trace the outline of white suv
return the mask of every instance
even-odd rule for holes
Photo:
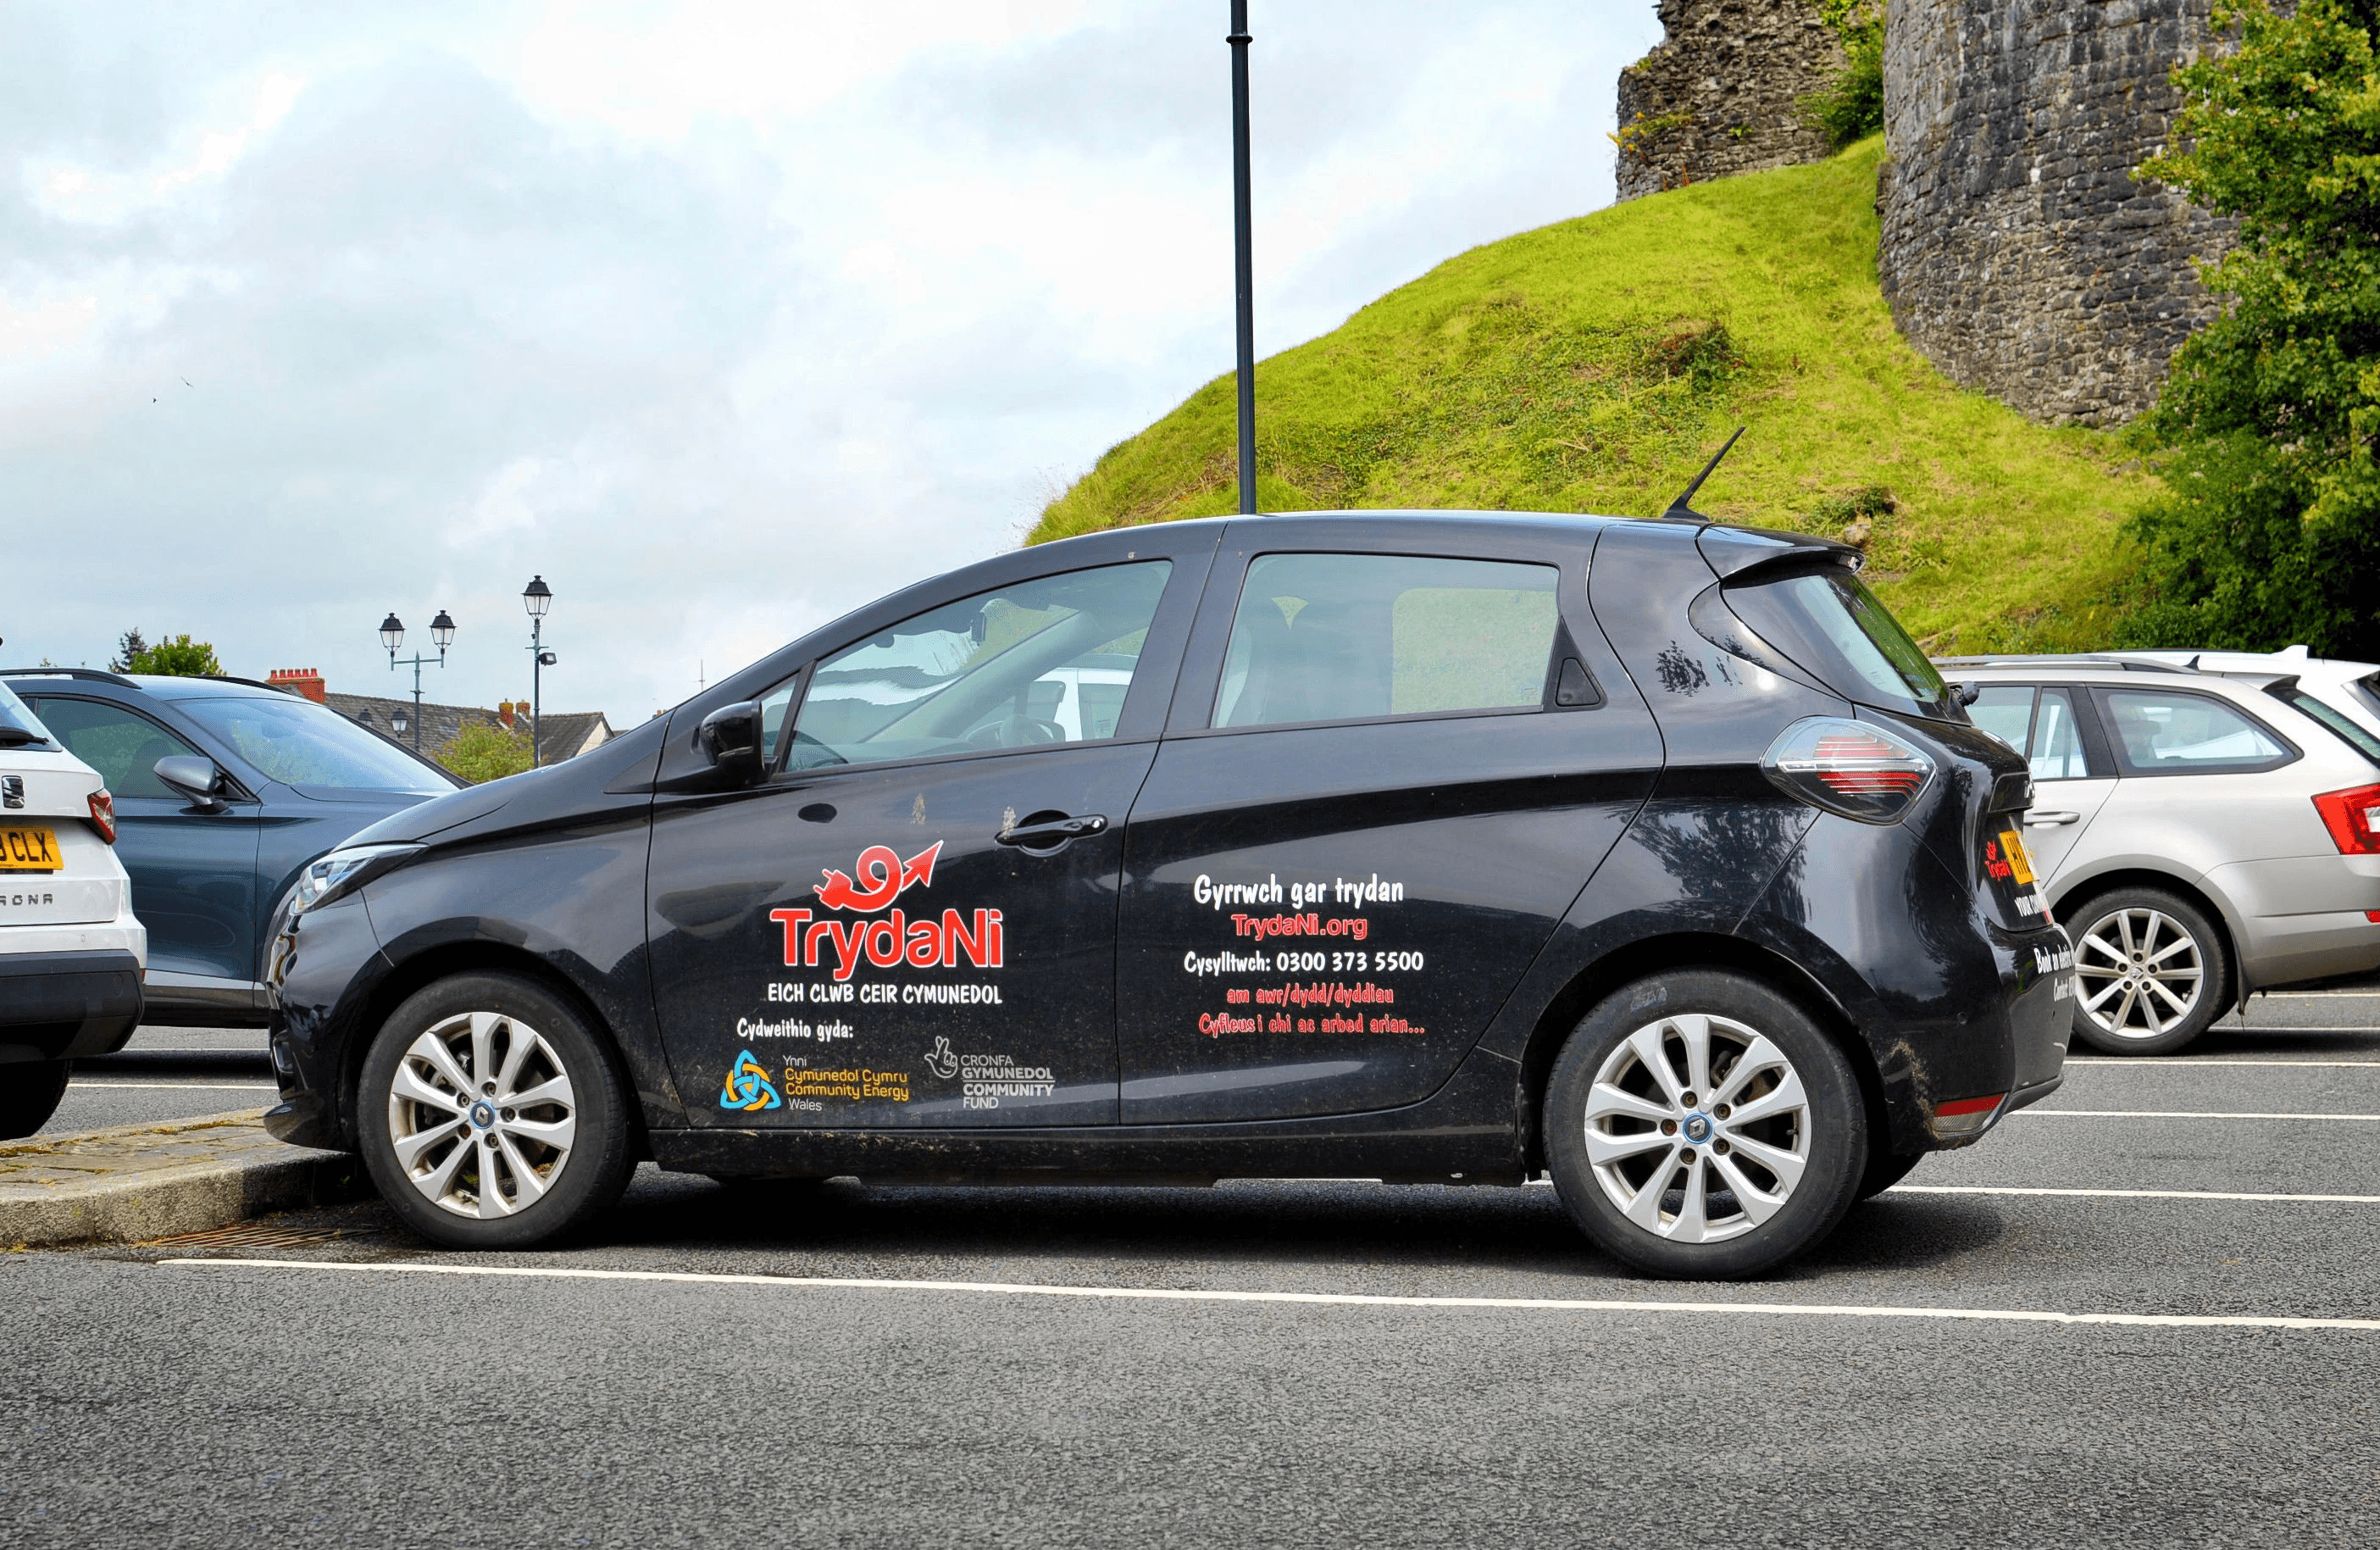
[[[112,799],[96,772],[60,746],[19,699],[0,685],[0,1140],[31,1135],[55,1113],[75,1057],[113,1052],[124,1044],[141,1019],[147,933],[132,912],[128,875],[114,851],[115,822]]]

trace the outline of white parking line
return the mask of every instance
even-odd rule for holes
[[[2273,999],[2321,998],[2360,998],[2380,996],[2380,989],[2358,990],[2335,989],[2331,990],[2258,992],[2258,996],[2268,996]]]
[[[2186,1069],[2198,1067],[2298,1067],[2325,1068],[2380,1068],[2380,1060],[2305,1060],[2242,1058],[2163,1059],[2155,1057],[2070,1057],[2063,1063],[2068,1066],[2111,1066],[2152,1069]]]
[[[278,1091],[275,1083],[184,1082],[150,1082],[102,1080],[75,1080],[70,1082],[70,1090],[259,1091]]]
[[[2289,1121],[2380,1121],[2380,1114],[2321,1114],[2212,1111],[2104,1111],[2036,1108],[2016,1111],[2020,1116],[2050,1116],[2082,1117],[2232,1119]]]
[[[2380,1204],[2380,1195],[2301,1194],[2073,1188],[1900,1185],[1891,1186],[1887,1192],[1893,1193],[2193,1200],[2237,1202]]]
[[[788,1290],[839,1289],[1161,1301],[1268,1303],[1331,1306],[1795,1316],[2207,1328],[2331,1329],[2380,1332],[2380,1319],[2063,1312],[2053,1311],[1779,1303],[1659,1301],[1625,1300],[1392,1296],[1370,1294],[1246,1291],[840,1277],[822,1277],[444,1263],[373,1263],[228,1258],[162,1260],[160,1268],[233,1268],[757,1287]]]

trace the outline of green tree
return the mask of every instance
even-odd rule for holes
[[[2217,12],[2219,25],[2239,28],[2240,46],[2176,70],[2184,99],[2170,151],[2146,161],[2135,176],[2170,183],[2208,211],[2239,219],[2239,245],[2217,263],[2199,266],[2209,288],[2232,299],[2226,311],[2179,348],[2158,404],[2135,429],[2158,458],[2167,491],[2129,525],[2143,550],[2139,599],[2116,630],[2119,643],[2268,649],[2301,641],[2324,655],[2380,656],[2380,477],[2373,449],[2380,430],[2380,79],[2373,43],[2380,0],[2305,0],[2289,15],[2253,0]]]
[[[1839,149],[1884,128],[1883,60],[1885,20],[1883,0],[1818,0],[1822,18],[1841,42],[1848,63],[1826,88],[1802,100],[1802,109],[1810,121],[1825,134],[1831,145]]]
[[[524,731],[510,730],[492,721],[468,723],[433,754],[437,761],[451,772],[473,783],[481,783],[527,771],[532,764],[530,741]]]
[[[170,676],[223,676],[223,668],[211,643],[195,641],[186,632],[149,646],[142,641],[140,630],[128,631],[121,641],[125,652],[114,667],[120,672]]]

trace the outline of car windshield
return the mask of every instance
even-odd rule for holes
[[[0,748],[20,747],[38,742],[55,742],[49,731],[32,711],[4,684],[0,684]]]
[[[1790,658],[1848,698],[1885,708],[1957,719],[1943,679],[1926,656],[1880,601],[1850,570],[1830,568],[1725,590],[1729,608]]]
[[[441,794],[456,787],[431,766],[312,702],[285,695],[228,696],[206,695],[176,700],[176,708],[226,742],[233,751],[268,777],[287,785]]]

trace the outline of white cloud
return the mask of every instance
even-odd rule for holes
[[[382,614],[452,610],[462,630],[437,692],[478,703],[527,692],[521,585],[537,571],[556,588],[548,702],[635,720],[800,631],[895,586],[1010,546],[1052,489],[1231,361],[1228,97],[1221,7],[1152,0],[670,6],[633,3],[315,8],[245,34],[181,6],[26,6],[0,69],[0,506],[16,517],[11,558],[49,580],[0,616],[9,658],[103,661],[122,629],[193,630],[244,673],[303,660],[361,688],[387,670],[372,632]],[[1658,33],[1642,0],[1483,0],[1469,6],[1304,0],[1258,6],[1255,57],[1259,348],[1283,348],[1463,248],[1608,201],[1612,80]]]

